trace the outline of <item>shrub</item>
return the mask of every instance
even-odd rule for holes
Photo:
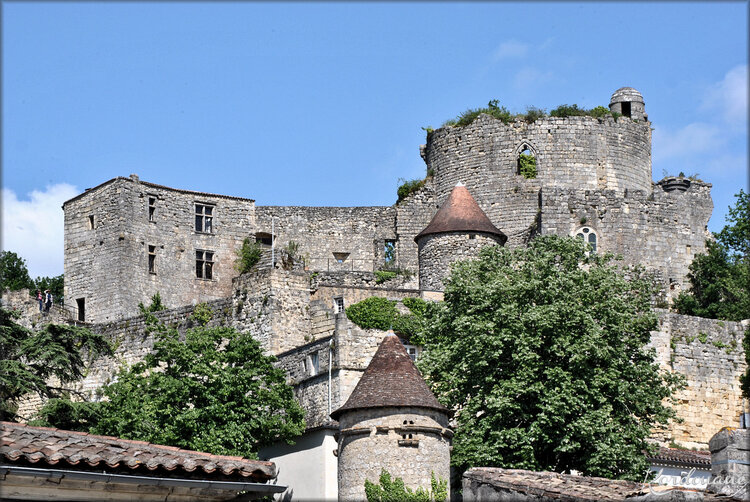
[[[162,302],[159,291],[152,296],[150,305],[146,308],[142,302],[137,305],[141,313],[162,311],[166,310],[166,306]]]
[[[398,276],[398,272],[391,270],[378,270],[374,272],[376,279],[376,284],[380,284],[387,281],[392,279]]]
[[[365,491],[368,502],[431,502],[429,501],[441,502],[447,500],[447,480],[435,478],[434,473],[431,473],[431,489],[427,490],[420,487],[415,491],[405,486],[404,481],[400,478],[391,479],[390,473],[384,469],[382,469],[378,485],[367,480],[365,482]]]
[[[345,308],[347,318],[363,329],[371,329],[386,330],[391,329],[394,320],[398,313],[394,301],[390,301],[382,297],[371,297]]]
[[[540,109],[532,106],[527,108],[526,114],[521,116],[526,122],[530,124],[535,122],[537,119],[542,118],[546,116],[546,112],[544,109]]]
[[[405,180],[402,177],[398,180],[404,182],[399,186],[397,190],[397,194],[398,198],[396,203],[399,203],[413,193],[417,191],[423,187],[426,181],[425,179],[421,179]]]
[[[521,153],[518,158],[519,166],[519,173],[527,179],[535,179],[537,176],[537,170],[536,159],[533,155],[529,154]]]
[[[205,303],[198,303],[194,309],[192,315],[191,313],[191,318],[197,322],[200,326],[204,326],[212,319],[214,314],[212,309]]]
[[[249,271],[260,261],[262,254],[262,249],[260,244],[254,241],[250,237],[246,237],[243,242],[242,246],[237,251],[238,258],[235,264],[235,267],[241,274]]]

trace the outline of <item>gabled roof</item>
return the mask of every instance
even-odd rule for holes
[[[0,422],[0,463],[66,469],[73,467],[78,470],[118,472],[138,475],[158,473],[162,476],[198,478],[208,480],[239,480],[257,482],[265,482],[275,477],[276,469],[272,462],[251,460],[236,456],[222,456],[143,442],[44,427],[33,427],[18,423]]]
[[[399,338],[391,332],[384,338],[360,380],[344,406],[332,412],[331,417],[336,420],[345,412],[358,409],[390,407],[418,407],[438,410],[447,414],[449,410],[440,404],[427,386]]]
[[[474,232],[494,235],[500,238],[503,245],[508,237],[494,225],[478,205],[464,184],[459,183],[453,189],[449,196],[432,219],[428,226],[415,237],[415,242],[427,235],[440,233],[455,232]]]
[[[699,468],[710,469],[711,463],[711,455],[709,451],[698,451],[675,448],[660,447],[658,451],[653,455],[648,455],[648,460],[654,463],[660,463],[684,466],[689,466]]]

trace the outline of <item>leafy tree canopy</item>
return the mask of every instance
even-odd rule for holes
[[[735,207],[730,207],[727,218],[728,224],[715,235],[715,241],[711,240],[706,241],[707,252],[696,256],[689,268],[688,278],[690,282],[690,290],[681,293],[675,301],[674,308],[681,313],[703,317],[736,321],[750,318],[750,197],[742,190],[736,195],[737,201]]]
[[[304,413],[286,382],[284,372],[273,365],[274,357],[264,355],[258,342],[250,336],[225,327],[207,327],[203,325],[189,330],[182,340],[176,329],[164,326],[148,313],[148,322],[156,337],[153,352],[142,362],[120,372],[115,382],[102,389],[108,400],[83,406],[69,403],[53,402],[41,412],[47,422],[58,427],[57,420],[63,420],[67,426],[92,432],[218,454],[255,457],[258,446],[281,440],[290,440],[304,431]]]
[[[34,289],[34,283],[30,277],[25,260],[15,253],[10,251],[0,251],[0,291],[10,290],[17,291],[25,288]]]
[[[13,312],[0,308],[0,419],[13,421],[23,417],[16,416],[18,400],[27,393],[35,393],[45,399],[68,395],[71,391],[66,385],[81,379],[88,362],[100,354],[111,354],[111,348],[105,338],[84,328],[72,326],[48,324],[36,332],[26,329],[15,322],[16,317]],[[49,383],[52,376],[59,380],[59,385],[53,385]]]
[[[478,260],[456,263],[445,290],[444,302],[426,328],[425,351],[417,363],[441,402],[455,411],[457,423],[451,462],[461,469],[473,466],[493,466],[562,472],[575,469],[589,475],[641,480],[648,466],[644,453],[652,427],[674,417],[674,410],[662,403],[683,383],[680,376],[662,372],[654,361],[655,351],[644,348],[658,322],[649,305],[654,285],[637,270],[630,270],[628,281],[613,261],[613,256],[588,253],[586,244],[571,238],[543,235],[523,249],[492,247],[483,249]]]

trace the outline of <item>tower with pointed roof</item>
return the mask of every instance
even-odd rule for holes
[[[365,479],[377,483],[383,468],[394,477],[402,478],[406,486],[413,489],[420,487],[429,489],[432,473],[438,479],[450,480],[450,439],[453,433],[448,427],[449,411],[439,403],[426,384],[397,336],[390,332],[384,338],[356,387],[344,405],[331,413],[331,417],[339,422],[338,459],[338,488],[339,500],[365,500]]]
[[[493,245],[504,245],[507,239],[506,235],[496,227],[478,205],[465,185],[458,183],[427,226],[414,238],[418,246],[419,270],[419,288],[429,296],[429,293],[443,291],[443,280],[449,275],[451,265],[454,261],[475,258],[482,247]]]

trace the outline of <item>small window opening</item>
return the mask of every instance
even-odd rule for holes
[[[384,249],[384,261],[386,265],[390,265],[395,263],[395,255],[396,249],[395,251],[396,241],[394,240],[385,240]]]
[[[316,376],[319,372],[319,359],[317,353],[313,353],[308,355],[306,359],[307,374],[311,376]]]
[[[343,297],[336,297],[332,300],[334,300],[334,312],[338,314],[344,312],[345,310],[344,300]]]
[[[156,251],[156,247],[149,244],[148,249],[148,272],[152,274],[156,273],[155,269]]]
[[[89,215],[88,218],[88,228],[92,230],[95,228],[95,219],[94,215]]]
[[[196,277],[200,279],[205,279],[209,280],[212,279],[213,260],[214,254],[212,251],[196,250]]]
[[[77,314],[77,320],[81,322],[85,322],[85,298],[78,298],[77,300],[76,298]]]
[[[622,115],[627,117],[631,117],[631,103],[629,102],[622,102],[621,105]]]
[[[263,246],[271,247],[272,245],[272,235],[268,233],[258,232],[260,233],[256,233],[256,243],[258,243],[262,245]]]
[[[476,234],[470,234],[469,237],[469,239],[474,240],[472,239],[476,239]]]
[[[149,205],[148,208],[148,221],[150,222],[154,222],[155,220],[156,198],[154,197],[149,197],[148,200]]]
[[[591,228],[587,227],[583,227],[576,233],[576,237],[588,243],[591,247],[593,252],[597,252],[597,237]]]
[[[333,255],[337,263],[344,263],[347,259],[349,257],[350,253],[338,252],[334,252]]]
[[[213,211],[214,207],[209,205],[199,204],[195,204],[195,231],[203,233],[212,233]]]
[[[524,147],[519,154],[517,160],[517,173],[527,179],[535,179],[537,176],[537,161],[534,155],[531,151],[528,146],[524,146]]]
[[[419,355],[419,348],[416,346],[408,344],[404,344],[404,345],[406,349],[407,353],[412,360],[412,361],[416,361]]]

